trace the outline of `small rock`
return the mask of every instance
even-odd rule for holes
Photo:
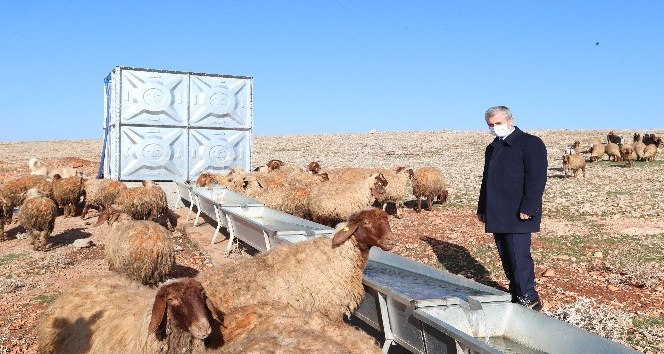
[[[556,275],[555,270],[550,268],[548,269],[542,273],[542,276],[545,277],[552,277]]]
[[[608,285],[607,288],[608,290],[613,291],[614,291],[614,292],[619,290],[619,288],[613,285]]]
[[[83,248],[87,248],[93,246],[94,244],[92,240],[88,238],[89,239],[78,239],[73,242],[73,247],[79,249]]]
[[[180,252],[184,250],[184,248],[178,245],[174,246],[174,251],[176,252]]]
[[[599,251],[596,252],[592,255],[596,258],[601,258],[603,257],[603,253]]]
[[[372,129],[369,133],[372,134],[374,134],[378,131],[376,129]]]

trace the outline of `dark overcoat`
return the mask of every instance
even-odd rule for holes
[[[526,133],[517,128],[503,140],[496,139],[485,148],[485,161],[478,205],[477,214],[485,214],[485,233],[523,233],[538,232],[540,228],[542,209],[542,199],[547,177],[547,154],[545,145],[539,137]],[[532,219],[523,221],[519,217],[519,213],[530,215]]]

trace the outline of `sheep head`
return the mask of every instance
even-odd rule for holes
[[[151,317],[148,329],[149,334],[154,334],[160,340],[164,339],[166,335],[167,317],[174,326],[193,335],[195,338],[204,339],[210,335],[212,328],[209,314],[220,323],[222,317],[221,313],[206,295],[203,287],[197,280],[190,278],[183,278],[167,282],[159,288],[155,296],[154,304],[152,308]]]
[[[372,246],[376,246],[386,251],[392,248],[387,243],[393,235],[390,228],[387,213],[380,209],[375,208],[366,210],[355,213],[350,216],[346,225],[334,234],[332,241],[333,248],[339,245],[354,235],[360,249],[364,252],[368,252]]]
[[[320,164],[318,161],[311,161],[307,166],[307,170],[314,174],[318,174],[319,173],[321,169]]]
[[[143,187],[149,187],[156,186],[157,184],[157,183],[151,180],[144,180],[141,182]]]
[[[266,165],[270,171],[278,169],[282,166],[284,166],[284,162],[280,160],[274,159],[267,162]]]
[[[211,185],[213,181],[213,176],[209,173],[206,172],[199,175],[196,181],[196,186],[199,187],[205,187]]]
[[[130,215],[123,212],[115,206],[112,206],[107,208],[99,215],[97,220],[93,227],[97,227],[106,222],[109,224],[112,224],[118,221],[122,221],[133,220]]]

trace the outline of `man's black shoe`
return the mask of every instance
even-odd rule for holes
[[[543,306],[542,301],[538,299],[534,301],[519,301],[519,304],[529,308],[538,312],[539,312],[542,310]]]

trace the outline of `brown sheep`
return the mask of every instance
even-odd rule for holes
[[[632,145],[636,154],[637,158],[637,160],[643,160],[643,155],[645,151],[646,145],[642,141],[640,134],[636,133],[634,135],[634,141]]]
[[[32,188],[37,188],[43,196],[51,198],[53,197],[53,191],[52,180],[45,176],[39,175],[25,175],[5,182],[0,188],[0,193],[9,203],[9,207],[12,209],[21,205],[26,195],[25,193]]]
[[[21,226],[25,228],[28,234],[30,242],[34,250],[40,251],[45,251],[47,240],[53,231],[55,221],[57,214],[57,207],[54,201],[50,198],[43,196],[37,188],[32,188],[26,194],[25,199],[21,205],[18,219]]]
[[[417,207],[416,211],[420,212],[422,208],[421,205],[423,196],[427,201],[426,210],[431,211],[433,202],[437,197],[442,203],[446,202],[448,196],[448,192],[443,174],[440,170],[434,167],[423,167],[414,171],[410,168],[408,172],[412,182],[413,193],[417,201]]]
[[[637,155],[632,145],[624,145],[621,150],[621,159],[625,161],[625,166],[628,167],[633,167],[634,160],[638,159],[637,158]]]
[[[12,216],[13,210],[9,208],[9,202],[0,194],[0,241],[6,240],[6,236],[4,230],[5,224],[7,219],[11,220]]]
[[[658,147],[663,144],[661,143],[663,142],[662,138],[657,138],[659,139],[655,142],[657,143],[647,145],[645,149],[644,150],[643,160],[646,161],[653,161],[657,153]]]
[[[602,160],[604,155],[606,152],[606,147],[604,144],[600,143],[594,143],[589,150],[590,154],[591,154],[589,160],[592,162],[600,160]]]
[[[318,174],[321,170],[320,163],[319,161],[311,161],[307,166],[307,170],[312,173],[314,174]]]
[[[84,181],[83,191],[84,199],[84,207],[81,214],[81,218],[84,219],[91,206],[97,206],[100,212],[112,205],[115,200],[122,190],[128,189],[127,187],[122,181],[107,179],[89,179]]]
[[[619,145],[615,143],[610,142],[606,144],[606,154],[608,155],[609,159],[609,160],[613,159],[613,161],[619,161],[621,160],[621,156],[620,147]]]
[[[190,278],[175,279],[167,282],[157,289],[152,289],[122,277],[113,275],[108,277],[93,277],[79,282],[70,287],[54,301],[43,313],[37,328],[37,336],[39,347],[39,353],[47,354],[66,353],[200,353],[206,350],[206,341],[213,328],[218,327],[221,314],[207,297],[200,283]]]
[[[63,208],[63,216],[66,218],[75,216],[76,206],[80,199],[83,193],[83,178],[78,176],[63,178],[57,173],[53,178],[53,198],[58,206]]]
[[[578,176],[579,169],[582,173],[582,175],[585,179],[585,172],[586,162],[582,155],[574,154],[564,154],[562,161],[563,169],[565,177],[568,177],[568,173],[572,172],[575,178]]]
[[[166,217],[166,226],[172,230],[177,226],[177,217],[169,208],[164,191],[152,181],[143,181],[144,186],[140,187],[128,188],[120,192],[112,205],[99,215],[97,224],[109,219],[109,215],[116,213],[125,213],[135,220],[144,220],[155,219],[159,217]]]

